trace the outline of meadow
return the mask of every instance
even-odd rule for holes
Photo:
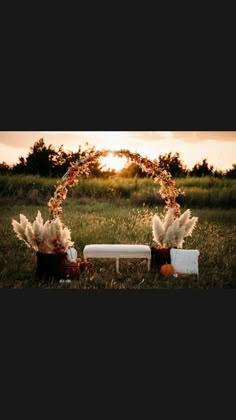
[[[199,216],[198,223],[191,237],[186,237],[184,245],[184,249],[199,249],[199,276],[193,275],[186,278],[163,277],[156,271],[147,272],[145,261],[120,259],[120,274],[116,273],[114,260],[93,260],[95,270],[90,273],[82,273],[78,279],[69,284],[53,284],[36,283],[34,279],[36,264],[36,253],[16,238],[11,225],[11,219],[19,220],[19,213],[24,214],[32,223],[39,209],[45,221],[49,216],[47,202],[53,193],[56,180],[32,176],[27,177],[0,176],[0,287],[17,288],[37,287],[58,288],[84,288],[89,289],[106,288],[121,289],[144,288],[236,288],[236,211],[236,180],[198,178],[176,179],[177,186],[184,188],[185,194],[179,201],[182,209],[190,208],[193,216]],[[158,197],[158,186],[150,179],[95,179],[79,179],[79,185],[69,190],[67,199],[63,204],[62,220],[69,228],[79,257],[83,258],[83,249],[86,244],[95,243],[139,243],[155,246],[152,238],[151,221],[154,214],[163,210],[163,200]]]
[[[133,178],[129,179],[116,177],[108,179],[98,178],[79,178],[79,185],[70,189],[68,197],[74,198],[82,200],[91,199],[105,200],[110,199],[115,200],[124,199],[129,199],[132,205],[137,206],[143,206],[143,204],[150,206],[163,206],[163,201],[158,194],[159,185],[154,183],[152,179],[148,178]],[[182,206],[194,208],[200,207],[219,208],[236,208],[236,179],[205,177],[201,178],[193,177],[188,178],[178,178],[175,180],[178,188],[182,188],[185,194],[178,197],[178,201]],[[14,201],[23,201],[29,204],[44,204],[50,197],[53,193],[55,184],[59,180],[55,178],[46,178],[38,176],[6,176],[2,175],[0,178],[0,197],[10,198]]]

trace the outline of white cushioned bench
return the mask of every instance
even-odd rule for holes
[[[147,259],[147,267],[149,272],[151,264],[151,248],[146,245],[114,244],[91,244],[85,246],[83,252],[84,257],[85,261],[89,258],[116,258],[116,272],[119,273],[119,258],[138,258]]]

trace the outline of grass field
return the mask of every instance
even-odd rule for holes
[[[215,207],[191,206],[192,216],[198,216],[199,220],[192,237],[185,238],[184,249],[196,249],[200,250],[199,263],[199,277],[193,275],[187,278],[164,278],[155,271],[147,272],[145,262],[138,260],[120,260],[120,275],[115,272],[115,262],[111,260],[94,260],[94,273],[82,273],[79,279],[67,285],[35,283],[34,276],[36,265],[36,256],[33,250],[26,247],[24,243],[16,238],[11,225],[11,219],[19,220],[19,213],[23,214],[32,222],[40,209],[44,220],[48,219],[47,201],[53,193],[55,180],[43,180],[33,176],[31,182],[21,184],[18,176],[18,187],[8,179],[4,181],[0,178],[0,287],[17,288],[37,287],[70,288],[115,288],[119,289],[146,288],[236,288],[236,213],[231,201],[231,206],[223,206],[219,209],[219,202]],[[139,203],[132,199],[132,194],[150,194],[149,187],[153,189],[153,180],[151,185],[150,180],[124,181],[119,185],[128,191],[134,187],[133,193],[114,193],[114,186],[109,179],[105,185],[103,180],[82,180],[79,186],[69,191],[67,200],[64,202],[62,220],[71,230],[71,236],[80,257],[83,258],[83,249],[86,244],[95,243],[122,243],[155,245],[152,239],[151,220],[154,213],[162,210],[163,203],[150,206],[144,201]],[[235,187],[235,181],[222,187],[231,194]],[[210,187],[206,185],[200,189],[208,191],[218,188],[222,190],[218,185]],[[88,181],[90,182],[89,189],[94,192],[87,195],[88,189]],[[146,189],[138,189],[142,183],[146,185]],[[189,188],[201,188],[191,184]],[[105,187],[108,194],[102,195]],[[84,185],[83,194],[79,188]],[[44,185],[43,189],[40,182]]]
[[[68,197],[82,200],[85,199],[110,200],[129,199],[131,203],[134,207],[146,205],[150,206],[161,206],[163,201],[158,193],[159,185],[155,183],[149,178],[134,178],[130,179],[120,178],[107,179],[97,178],[91,178],[85,179],[81,178],[77,186],[68,190]],[[205,177],[203,178],[184,178],[176,179],[176,185],[185,191],[185,195],[178,197],[178,202],[183,206],[191,208],[200,208],[204,207],[215,208],[236,208],[236,180]],[[28,204],[46,204],[53,192],[57,179],[39,177],[37,176],[2,176],[0,178],[0,197],[12,198],[11,200]]]

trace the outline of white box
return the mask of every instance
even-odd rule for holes
[[[170,255],[171,263],[173,266],[176,272],[184,274],[199,274],[198,265],[198,258],[200,254],[199,250],[190,250],[171,248],[170,251]]]

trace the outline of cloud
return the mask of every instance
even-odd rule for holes
[[[40,139],[43,138],[47,147],[50,143],[57,148],[61,145],[67,145],[67,147],[75,147],[85,143],[88,139],[85,133],[81,132],[61,132],[27,131],[10,132],[4,131],[6,132],[0,132],[0,143],[9,147],[26,148],[30,148],[36,142]]]
[[[175,140],[176,139],[182,140],[184,141],[191,142],[195,143],[205,141],[210,141],[231,142],[236,142],[236,131],[194,131],[188,132],[180,131],[178,132],[173,132]]]
[[[39,140],[42,136],[38,135],[38,133],[30,132],[10,132],[4,131],[6,132],[0,132],[0,143],[9,147],[11,147],[26,148],[32,145],[35,141]]]
[[[162,140],[166,138],[168,132],[154,131],[130,131],[132,132],[127,132],[129,137],[134,138],[151,141]]]
[[[191,143],[205,142],[206,141],[236,142],[236,131],[145,131],[135,132],[136,131],[127,133],[132,137],[148,141],[157,141],[174,140],[178,140]]]
[[[62,145],[64,150],[78,150],[79,146],[85,147],[85,144],[93,145],[97,148],[115,149],[131,147],[133,142],[126,132],[108,132],[110,131],[78,132],[74,131],[70,132],[45,132],[41,131],[33,132],[18,132],[0,132],[0,144],[15,148],[29,148],[42,137],[46,145],[52,144],[57,149]]]
[[[76,149],[79,145],[83,145],[87,142],[95,145],[99,147],[103,144],[109,145],[114,143],[119,147],[128,146],[131,144],[135,147],[145,146],[145,144],[155,142],[179,141],[194,144],[211,141],[232,142],[236,142],[236,131],[141,131],[119,132],[89,132],[67,131],[61,132],[52,131],[48,132],[42,131],[26,131],[10,132],[0,132],[0,143],[10,147],[29,148],[42,137],[47,145],[52,144],[57,148],[63,145],[65,149]]]

